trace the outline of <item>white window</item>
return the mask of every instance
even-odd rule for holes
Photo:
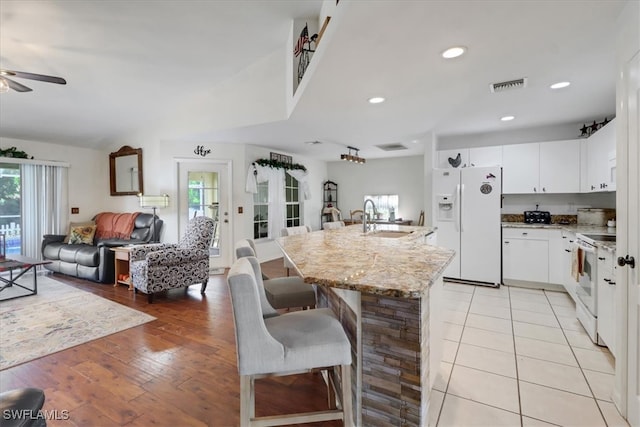
[[[267,182],[257,184],[257,193],[254,194],[254,213],[253,221],[254,223],[254,239],[264,238],[268,237],[268,208],[269,204],[268,189],[268,182]]]
[[[254,232],[254,239],[268,238],[269,220],[268,212],[270,203],[269,196],[269,184],[267,182],[257,184],[257,193],[254,194],[253,212]],[[286,227],[298,226],[302,224],[302,205],[300,198],[299,181],[285,173],[285,195],[284,218],[284,223]]]
[[[285,174],[285,186],[286,208],[286,214],[285,221],[286,227],[301,226],[301,221],[299,191],[299,185],[297,180],[288,174]]]
[[[376,219],[387,220],[390,218],[392,211],[394,218],[399,216],[398,215],[399,198],[397,194],[395,195],[365,195],[364,200],[370,199],[374,202],[378,216]],[[369,203],[367,206],[367,212],[370,218],[374,218],[372,209]]]

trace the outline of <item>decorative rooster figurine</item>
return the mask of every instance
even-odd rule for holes
[[[458,153],[455,159],[450,157],[448,160],[449,163],[452,167],[457,168],[461,163],[461,155],[462,154]]]

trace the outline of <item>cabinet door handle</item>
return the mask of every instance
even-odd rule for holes
[[[604,261],[606,259],[603,257],[598,257],[598,260]]]
[[[546,188],[544,186],[542,189],[543,192],[546,192]]]
[[[569,253],[572,252],[568,249],[564,249],[564,251]]]
[[[523,236],[527,236],[529,234],[527,232],[523,232],[522,234]]]
[[[595,186],[591,185],[591,190],[595,190]]]
[[[537,192],[537,190],[535,186],[533,189],[534,192]]]
[[[566,236],[562,236],[562,239],[566,239],[567,237]]]
[[[616,283],[616,282],[612,280],[610,280],[609,283],[609,285],[614,285],[615,287]]]
[[[610,283],[611,280],[607,278],[603,278],[604,281],[608,283]]]
[[[511,242],[508,241],[504,241],[504,244],[508,244]]]

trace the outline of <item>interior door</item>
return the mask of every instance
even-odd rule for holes
[[[214,230],[214,235],[209,248],[211,269],[225,268],[230,266],[231,260],[231,217],[229,213],[231,180],[230,165],[226,161],[200,160],[180,160],[178,165],[179,223],[180,235],[183,234],[189,220],[198,216],[206,216],[211,218],[215,221]]]
[[[634,257],[636,264],[640,261],[640,175],[638,169],[640,162],[640,61],[640,52],[630,61],[627,74],[628,86],[628,164],[627,170],[628,176],[628,198],[627,202],[628,220],[628,248],[627,253],[617,253],[618,257]],[[623,267],[617,267],[620,274],[626,276],[628,287],[628,329],[627,333],[628,341],[627,345],[628,363],[628,406],[627,417],[631,426],[640,426],[640,359],[639,355],[640,313],[640,268],[637,264],[634,269],[628,264]]]

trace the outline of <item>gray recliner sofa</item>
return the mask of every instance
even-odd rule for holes
[[[110,248],[133,244],[142,244],[151,242],[152,234],[159,236],[164,222],[156,216],[155,223],[152,231],[153,214],[141,213],[135,219],[134,228],[129,240],[125,239],[95,239],[93,245],[81,244],[69,244],[64,242],[66,235],[44,235],[41,250],[43,260],[51,262],[43,267],[54,272],[102,283],[115,283],[115,278],[114,264],[115,260],[114,253]]]

